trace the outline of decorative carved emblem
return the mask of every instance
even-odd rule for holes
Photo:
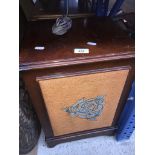
[[[96,120],[96,117],[100,115],[103,110],[104,104],[104,97],[102,96],[97,96],[96,98],[86,99],[85,98],[79,99],[76,103],[69,107],[67,107],[63,110],[66,112],[70,114],[71,116],[75,117],[79,117],[85,119],[92,120]]]

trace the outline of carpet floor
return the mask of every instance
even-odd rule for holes
[[[101,136],[93,138],[89,138],[81,140],[70,142],[59,144],[52,148],[48,148],[46,145],[44,138],[44,133],[42,132],[37,146],[28,154],[26,155],[134,155],[135,149],[135,143],[134,132],[132,135],[129,140],[117,142],[113,136]]]

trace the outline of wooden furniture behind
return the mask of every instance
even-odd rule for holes
[[[117,128],[117,122],[126,101],[134,76],[134,41],[129,37],[127,32],[122,31],[110,18],[88,18],[87,20],[83,19],[77,19],[73,20],[73,25],[71,30],[66,34],[62,36],[56,36],[51,33],[53,21],[35,22],[29,23],[20,52],[20,72],[25,83],[27,89],[29,93],[45,134],[47,145],[51,147],[59,143],[89,137],[101,135],[110,135],[114,134]],[[103,112],[94,120],[83,119],[78,117],[73,117],[64,111],[64,108],[72,105],[82,98],[91,99],[97,96],[103,96],[105,97]],[[85,48],[89,49],[89,54],[74,54],[74,48]],[[40,51],[33,49],[37,46],[45,46],[44,50]],[[87,45],[87,42],[95,42],[96,46]]]
[[[22,8],[25,14],[28,21],[31,21],[55,19],[65,14],[66,14],[67,3],[66,2],[68,1],[58,0],[40,0],[35,2],[34,4],[32,0],[19,0],[20,5]],[[73,18],[77,18],[86,17],[95,16],[95,0],[92,0],[92,2],[84,0],[69,0],[69,16]]]

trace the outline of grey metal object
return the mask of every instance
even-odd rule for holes
[[[105,100],[103,96],[98,96],[95,98],[87,99],[83,98],[78,100],[76,103],[69,107],[67,107],[63,110],[66,112],[70,114],[71,116],[76,117],[77,117],[90,120],[96,120],[96,117],[100,115],[102,113],[104,106],[104,100]]]

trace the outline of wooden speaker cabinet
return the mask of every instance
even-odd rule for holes
[[[27,89],[29,93],[45,134],[46,141],[49,147],[53,146],[60,143],[93,136],[104,135],[113,135],[117,129],[117,121],[123,108],[130,89],[131,84],[134,78],[134,40],[131,39],[127,33],[123,31],[110,19],[101,18],[99,19],[89,18],[87,22],[82,19],[77,19],[73,20],[73,27],[68,33],[63,36],[54,36],[51,32],[52,21],[36,22],[29,23],[25,34],[24,39],[20,53],[20,72],[25,83]],[[74,53],[75,49],[88,49],[90,53]],[[44,46],[44,50],[36,50],[35,46]],[[88,44],[89,41],[97,44],[93,46]]]

